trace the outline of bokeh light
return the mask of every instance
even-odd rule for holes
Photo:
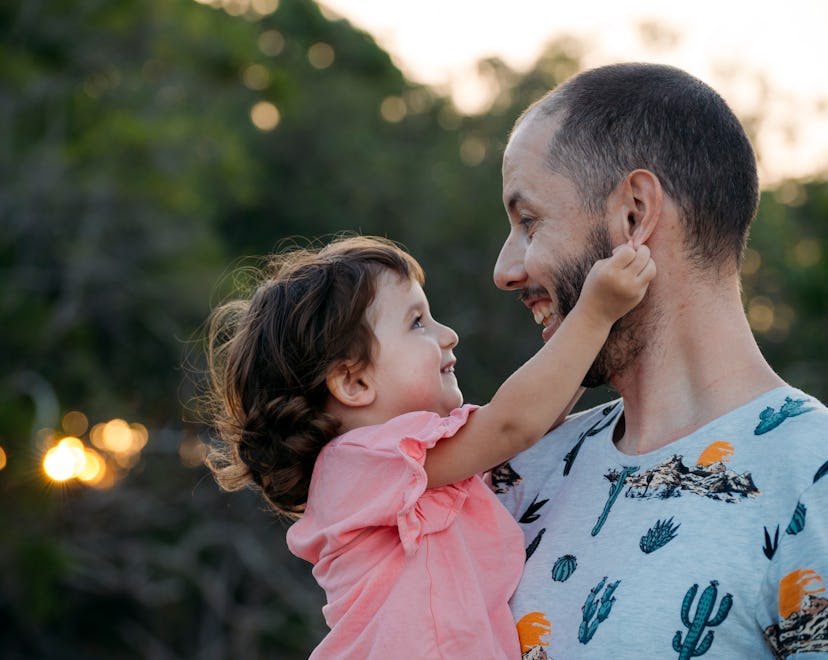
[[[64,438],[47,452],[43,460],[43,470],[53,481],[63,482],[78,476],[84,467],[85,463],[84,445],[79,438],[69,436]]]
[[[335,51],[331,45],[323,42],[319,42],[312,45],[308,50],[307,54],[308,60],[313,67],[317,69],[324,69],[330,67],[333,63],[335,59]]]
[[[751,328],[756,331],[762,333],[766,333],[773,327],[775,318],[774,305],[772,301],[768,298],[763,296],[756,296],[750,300],[747,311]]]
[[[207,445],[196,436],[188,436],[183,437],[179,446],[179,457],[184,466],[194,468],[202,464],[207,455],[208,450]]]
[[[132,446],[133,440],[132,430],[127,422],[121,419],[113,419],[105,424],[103,428],[103,445],[106,450],[116,454],[129,452]]]
[[[761,256],[759,252],[750,248],[746,248],[744,251],[741,272],[742,270],[742,275],[753,275],[757,273],[761,265]]]
[[[251,0],[250,6],[253,11],[260,16],[266,16],[275,12],[279,6],[279,0]]]
[[[77,474],[77,478],[82,481],[91,484],[96,484],[101,480],[106,470],[105,461],[95,449],[84,448],[84,463],[81,469]]]
[[[281,120],[281,116],[277,107],[271,103],[262,101],[255,104],[252,108],[250,114],[252,123],[260,130],[265,132],[270,131],[276,128]]]
[[[253,64],[245,69],[243,76],[243,82],[247,88],[256,91],[260,91],[266,89],[270,83],[270,73],[267,68],[260,64]]]
[[[50,429],[43,429],[38,435],[38,443],[44,451],[42,466],[45,473],[51,480],[62,483],[74,478],[88,486],[108,489],[126,472],[137,464],[142,450],[148,442],[149,432],[143,424],[133,423],[117,418],[104,423],[95,424],[88,432],[88,440],[92,447],[86,445],[80,437],[69,435],[57,440],[58,436]],[[74,411],[63,417],[63,428],[87,429],[89,419],[82,413]]]
[[[819,241],[812,238],[807,238],[799,241],[793,248],[793,256],[794,260],[799,267],[806,268],[817,265],[822,260],[822,249]]]
[[[3,447],[1,445],[0,448],[0,470],[2,470],[6,467],[7,463],[7,456],[5,451]]]
[[[265,55],[273,57],[277,56],[282,53],[285,47],[285,39],[281,32],[274,30],[266,30],[259,35],[257,42],[260,51]]]
[[[79,411],[69,411],[62,417],[62,426],[63,430],[66,434],[79,437],[86,433],[89,427],[88,417],[83,413]]]
[[[484,141],[474,136],[470,136],[463,139],[460,148],[460,159],[466,165],[471,167],[479,165],[485,158],[487,149]]]
[[[380,113],[384,120],[391,123],[397,123],[401,121],[406,117],[408,110],[404,99],[399,96],[387,96],[382,102],[380,106]]]

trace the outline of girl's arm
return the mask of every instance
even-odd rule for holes
[[[582,381],[608,336],[613,323],[639,303],[655,273],[655,265],[646,246],[635,249],[628,245],[617,247],[611,257],[597,262],[588,275],[578,302],[544,346],[501,385],[490,402],[470,415],[467,423],[453,437],[444,439],[427,452],[425,464],[429,488],[453,483],[492,468],[531,446],[573,406]]]

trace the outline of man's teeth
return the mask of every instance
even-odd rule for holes
[[[550,304],[538,303],[533,308],[533,314],[536,324],[547,324],[555,315],[551,305]]]

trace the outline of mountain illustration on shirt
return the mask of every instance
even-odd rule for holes
[[[766,627],[764,633],[780,657],[788,657],[800,653],[828,651],[828,600],[825,596],[826,588],[823,578],[812,569],[798,569],[787,574],[779,582],[779,623]]]
[[[738,473],[728,468],[725,464],[733,452],[729,443],[719,441],[710,445],[703,451],[695,465],[691,467],[684,465],[684,456],[675,454],[660,464],[646,471],[626,475],[625,484],[627,488],[625,496],[629,498],[651,498],[666,499],[684,494],[693,494],[727,502],[735,502],[758,496],[760,492],[754,483],[750,472]],[[621,476],[615,471],[611,471],[604,476],[612,483]]]

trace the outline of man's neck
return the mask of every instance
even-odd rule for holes
[[[622,393],[625,408],[624,423],[617,428],[616,446],[625,454],[641,454],[656,450],[691,433],[704,425],[752,400],[767,391],[785,384],[764,359],[753,337],[739,300],[738,285],[718,296],[673,297],[673,301],[707,301],[703,307],[689,303],[674,303],[663,309],[656,334],[636,360],[613,384]]]

